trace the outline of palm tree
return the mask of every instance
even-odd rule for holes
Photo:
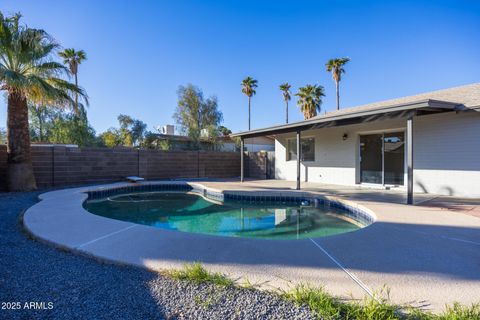
[[[72,47],[59,52],[59,56],[63,58],[63,63],[69,66],[70,72],[74,76],[75,80],[75,84],[78,88],[78,67],[83,61],[87,59],[86,54],[83,50],[76,51]],[[78,100],[78,92],[75,96],[75,101],[74,110],[76,115],[79,115]]]
[[[31,158],[27,100],[33,103],[64,106],[68,104],[74,104],[70,94],[77,93],[86,98],[85,93],[75,85],[68,82],[58,77],[62,72],[66,74],[68,70],[61,64],[52,60],[52,53],[59,47],[45,31],[37,29],[32,29],[19,24],[20,14],[5,18],[0,12],[0,90],[6,91],[7,99],[7,185],[10,191],[30,190],[35,189],[36,185]]]
[[[340,108],[340,106],[339,99],[340,101],[339,90],[339,83],[341,80],[341,75],[346,72],[345,71],[343,67],[344,65],[350,61],[351,60],[347,57],[348,58],[340,58],[330,59],[326,64],[327,71],[332,73],[332,77],[335,82],[336,86],[336,94],[337,110],[341,109]]]
[[[324,87],[317,85],[307,85],[304,87],[299,88],[299,92],[295,95],[299,97],[297,104],[300,108],[304,116],[305,120],[309,119],[317,115],[317,111],[319,112],[321,111],[322,97],[325,96],[324,91]]]
[[[284,83],[279,86],[279,87],[282,92],[284,100],[286,104],[286,122],[288,125],[288,103],[291,98],[291,94],[290,91],[291,85],[287,82]]]
[[[246,77],[241,83],[242,87],[242,91],[248,98],[248,129],[250,132],[251,126],[251,111],[250,101],[252,96],[256,94],[256,90],[258,81],[250,77]]]

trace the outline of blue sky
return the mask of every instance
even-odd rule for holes
[[[259,86],[252,100],[252,129],[284,122],[284,105],[277,85],[285,81],[291,82],[294,91],[305,84],[319,84],[325,86],[324,110],[332,110],[335,105],[334,83],[323,65],[329,58],[348,56],[351,60],[341,84],[342,106],[346,107],[391,98],[480,81],[480,2],[474,1],[209,1],[99,1],[1,0],[0,10],[5,13],[21,12],[28,26],[46,29],[63,46],[86,50],[89,59],[79,69],[79,81],[90,97],[89,119],[98,133],[117,124],[116,115],[123,113],[144,120],[150,127],[171,123],[177,100],[176,91],[179,85],[191,83],[200,87],[206,96],[217,95],[224,118],[224,125],[235,131],[245,130],[247,126],[247,98],[241,93],[240,82],[246,75],[258,79]],[[290,119],[294,121],[303,119],[293,98],[290,105]],[[0,127],[6,127],[6,101],[0,100]]]

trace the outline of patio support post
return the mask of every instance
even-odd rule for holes
[[[240,159],[241,163],[241,169],[240,178],[241,182],[244,182],[244,138],[242,137],[240,137],[240,147],[241,155]]]
[[[301,133],[299,129],[296,134],[296,140],[297,148],[296,152],[297,156],[297,178],[296,189],[299,190],[300,190],[300,174],[301,152]]]
[[[407,204],[413,204],[413,117],[409,117],[407,120]]]

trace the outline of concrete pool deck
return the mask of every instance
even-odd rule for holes
[[[195,181],[191,183],[222,192],[260,192],[305,193],[332,196],[355,203],[374,212],[376,219],[375,223],[363,229],[350,233],[323,238],[296,240],[269,240],[223,237],[170,231],[96,216],[84,210],[82,204],[87,197],[85,191],[130,184],[119,183],[100,186],[76,188],[50,192],[40,195],[42,201],[28,209],[24,215],[24,225],[34,236],[59,246],[107,260],[140,266],[159,271],[172,268],[180,268],[186,263],[201,261],[209,270],[222,272],[241,282],[246,279],[265,288],[287,288],[301,282],[325,286],[328,291],[337,295],[359,298],[386,285],[390,288],[390,298],[397,303],[408,303],[438,311],[446,304],[456,301],[466,304],[480,301],[480,219],[472,215],[464,214],[462,210],[447,210],[437,203],[429,204],[434,196],[416,195],[416,200],[419,205],[411,206],[404,205],[404,192],[309,184],[304,184],[301,191],[290,190],[292,182],[273,180],[239,182],[232,181]],[[442,203],[455,203],[455,199],[442,199]],[[467,207],[476,207],[477,202],[472,200]],[[456,208],[463,203],[457,201]]]

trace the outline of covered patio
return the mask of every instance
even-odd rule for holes
[[[378,107],[359,108],[347,109],[319,116],[303,121],[237,133],[232,135],[241,139],[241,150],[244,150],[244,143],[245,139],[263,136],[276,136],[291,133],[295,133],[296,145],[296,174],[295,189],[300,190],[311,186],[308,182],[301,182],[301,167],[303,160],[301,141],[303,135],[316,130],[327,128],[340,127],[346,127],[354,125],[363,124],[378,123],[393,120],[403,122],[405,127],[405,133],[406,181],[406,192],[402,195],[395,193],[389,192],[382,196],[389,201],[400,202],[414,205],[414,127],[415,119],[423,116],[455,111],[460,109],[460,104],[446,101],[427,99],[413,102],[389,105]],[[240,181],[245,182],[244,169],[244,154],[242,151],[241,156],[241,164]],[[352,190],[356,190],[352,194],[360,191],[353,187],[345,187],[345,192],[349,193]],[[317,186],[314,188],[328,188],[328,186]],[[385,178],[382,176],[382,185],[385,185]],[[382,171],[385,164],[384,159],[382,159]],[[423,197],[419,196],[419,201],[422,201]],[[379,196],[378,191],[374,195]],[[360,193],[365,193],[368,191],[363,191]]]
[[[230,179],[211,181],[202,181],[202,183],[210,187],[221,190],[231,190],[249,192],[287,191],[308,192],[316,192],[328,195],[337,196],[348,199],[381,202],[386,202],[400,204],[405,204],[407,199],[407,194],[402,190],[395,190],[397,189],[388,190],[380,188],[376,188],[357,186],[348,186],[310,182],[301,182],[301,189],[297,189],[297,182],[293,181],[273,179],[265,180],[260,180],[249,178],[244,178],[244,180],[236,179]],[[419,193],[414,193],[414,204],[419,204],[425,201],[436,198],[437,196]]]

